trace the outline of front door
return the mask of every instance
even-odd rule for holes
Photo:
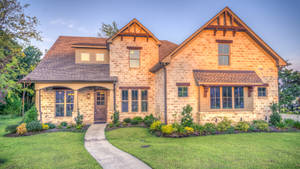
[[[94,121],[97,122],[106,122],[107,110],[107,91],[105,90],[96,90],[95,93],[95,108]]]

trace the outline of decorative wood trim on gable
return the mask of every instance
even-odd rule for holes
[[[216,40],[217,43],[233,43],[233,40]]]
[[[190,86],[190,83],[176,83],[176,86]]]
[[[146,86],[121,86],[123,87],[119,87],[119,89],[125,90],[128,89],[126,90],[131,89],[150,89],[150,87]]]
[[[142,48],[143,47],[135,46],[127,46],[127,49],[132,50],[141,50]]]

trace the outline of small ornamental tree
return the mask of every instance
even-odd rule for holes
[[[186,127],[187,126],[191,127],[193,123],[192,112],[191,114],[192,110],[192,107],[188,104],[187,106],[183,107],[183,110],[181,114],[182,115],[181,124],[182,125]]]
[[[272,125],[276,126],[277,124],[281,122],[281,117],[279,113],[279,107],[277,103],[272,103],[270,107],[272,112],[272,114],[270,116],[270,121],[269,121]]]
[[[111,118],[113,123],[114,124],[118,124],[119,122],[119,111],[115,111]]]

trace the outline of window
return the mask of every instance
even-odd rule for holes
[[[103,92],[97,92],[96,99],[96,104],[99,105],[105,105],[105,93]]]
[[[128,112],[128,90],[122,90],[122,112]]]
[[[232,108],[232,87],[223,87],[222,90],[222,101],[223,107],[224,109],[231,108]]]
[[[96,56],[96,61],[104,61],[104,54],[102,53],[97,53]]]
[[[265,97],[266,95],[266,88],[264,87],[258,87],[258,96],[261,97]]]
[[[132,112],[138,112],[138,90],[132,90]]]
[[[89,61],[90,59],[90,54],[88,53],[81,53],[81,61]]]
[[[234,87],[234,100],[235,108],[244,108],[244,91],[243,93],[244,88],[242,87]]]
[[[141,93],[141,100],[142,112],[147,112],[148,110],[148,91],[146,90],[142,90]]]
[[[74,92],[69,90],[65,91],[59,90],[61,91],[56,91],[55,111],[57,117],[58,116],[72,116],[72,114],[74,106]]]
[[[187,97],[188,95],[188,87],[178,87],[178,97]]]
[[[133,68],[138,68],[140,65],[140,50],[130,50],[130,67]]]
[[[218,44],[218,49],[219,61],[219,65],[229,65],[229,44],[225,44],[222,43]]]
[[[220,109],[220,87],[211,87],[210,90],[210,99],[211,109]]]

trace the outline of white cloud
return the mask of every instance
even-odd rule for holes
[[[50,21],[50,24],[55,25],[61,25],[73,30],[78,31],[80,33],[89,33],[88,29],[86,27],[80,26],[76,26],[76,22],[70,20],[66,20],[61,18],[60,18]]]

